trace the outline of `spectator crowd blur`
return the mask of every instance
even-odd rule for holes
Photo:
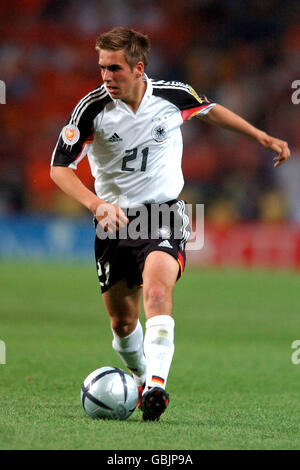
[[[96,36],[114,26],[123,25],[142,31],[149,36],[152,46],[148,74],[151,78],[178,80],[191,84],[199,93],[203,93],[247,119],[256,126],[277,137],[288,141],[292,152],[292,160],[274,171],[271,155],[251,140],[208,125],[195,119],[183,126],[184,142],[183,168],[186,184],[183,195],[189,202],[204,203],[206,216],[212,220],[222,222],[262,220],[300,222],[300,106],[292,103],[292,82],[300,78],[300,26],[299,1],[274,2],[270,0],[252,0],[248,2],[238,2],[234,0],[83,0],[16,0],[10,2],[0,1],[0,79],[6,83],[6,105],[0,105],[0,214],[23,211],[30,212],[84,214],[84,210],[61,193],[49,177],[50,159],[60,131],[73,107],[81,97],[99,84],[100,78],[94,46]],[[88,163],[83,161],[78,170],[79,176],[92,188],[94,182],[89,174]]]

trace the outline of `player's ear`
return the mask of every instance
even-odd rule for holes
[[[135,73],[137,78],[143,77],[142,76],[143,74],[145,69],[144,64],[142,61],[139,61],[135,66]]]

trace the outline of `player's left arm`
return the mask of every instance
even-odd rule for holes
[[[265,132],[255,127],[238,115],[226,108],[218,104],[217,104],[206,114],[198,114],[199,118],[209,123],[211,123],[223,128],[239,133],[254,139],[266,149],[274,152],[278,155],[273,158],[274,163],[274,167],[277,167],[290,158],[290,150],[287,142],[271,136]]]

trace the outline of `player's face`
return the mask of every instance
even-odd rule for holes
[[[143,72],[143,65],[140,61],[132,70],[126,61],[122,50],[114,51],[101,49],[99,52],[99,62],[102,78],[109,92],[114,99],[121,99],[125,101],[131,101],[135,90],[139,80],[142,76]]]

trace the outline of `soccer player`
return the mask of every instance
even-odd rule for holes
[[[185,261],[185,245],[190,232],[184,201],[177,200],[184,183],[181,167],[182,149],[181,124],[194,116],[207,122],[242,134],[255,140],[265,148],[276,153],[273,166],[278,167],[290,157],[290,151],[286,142],[266,134],[226,108],[196,93],[191,86],[179,82],[149,79],[145,73],[149,55],[150,45],[147,36],[133,30],[118,27],[99,36],[96,42],[96,49],[99,54],[99,65],[103,83],[81,99],[75,107],[60,135],[52,157],[51,166],[51,177],[62,190],[88,208],[94,216],[96,232],[95,247],[96,264],[104,303],[109,316],[113,337],[113,347],[124,363],[132,372],[140,393],[140,404],[143,420],[157,421],[168,405],[169,396],[165,389],[174,351],[174,320],[172,316],[172,293],[175,283],[183,273]],[[147,237],[128,236],[124,237],[119,236],[124,229],[137,221],[139,212],[131,209],[147,208],[149,227]],[[76,175],[74,171],[80,161],[87,154],[95,183],[95,193],[87,188]],[[153,220],[153,208],[169,207],[173,214],[168,225]],[[142,299],[146,318],[145,337],[139,319]],[[175,226],[180,227],[180,236],[176,236]]]

